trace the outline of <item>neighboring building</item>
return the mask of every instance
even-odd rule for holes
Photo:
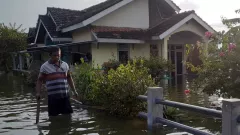
[[[149,57],[152,55],[162,56],[164,58],[172,60],[175,65],[176,63],[176,72],[172,72],[172,77],[179,80],[182,75],[186,73],[186,69],[182,62],[186,58],[185,53],[185,44],[191,44],[196,43],[197,40],[206,40],[204,35],[206,31],[215,32],[214,30],[193,11],[189,11],[180,13],[180,8],[170,0],[109,0],[80,11],[74,10],[48,7],[46,15],[39,15],[36,28],[30,28],[28,41],[30,45],[28,51],[41,50],[48,47],[49,45],[64,44],[63,51],[63,60],[64,60],[71,64],[76,63],[81,54],[91,54],[92,61],[100,66],[111,58],[114,53],[117,59],[123,62],[136,56]],[[41,53],[34,53],[35,59],[45,59],[47,54]]]

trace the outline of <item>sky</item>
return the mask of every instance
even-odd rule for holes
[[[57,7],[70,9],[81,10],[92,5],[93,5],[106,0],[0,0],[0,23],[4,23],[7,24],[16,22],[17,26],[22,24],[22,28],[28,29],[30,27],[35,27],[37,20],[39,14],[46,14],[47,7]],[[239,15],[235,13],[235,9],[240,9],[240,0],[172,0],[182,9],[181,12],[191,10],[195,10],[197,14],[217,31],[228,30],[221,24],[221,17],[231,18],[240,17],[240,13]]]

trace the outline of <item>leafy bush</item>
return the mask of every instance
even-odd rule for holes
[[[149,69],[148,73],[155,79],[156,83],[159,83],[161,79],[164,79],[164,75],[169,73],[170,72],[174,69],[174,67],[171,63],[170,61],[166,60],[161,57],[155,57],[151,56],[149,59],[142,57],[140,57],[136,58],[138,64],[139,63],[142,61],[143,61],[143,66]]]
[[[109,73],[107,72],[112,69],[115,70],[119,67],[120,63],[120,62],[114,59],[110,59],[108,62],[104,62],[102,66],[104,70],[105,73]]]
[[[164,75],[170,73],[174,68],[174,67],[171,63],[171,61],[166,60],[161,57],[153,57],[153,56],[149,58],[141,57],[136,57],[130,60],[129,61],[132,65],[135,60],[136,67],[141,67],[141,66],[145,67],[149,69],[148,72],[152,77],[153,78],[154,78],[156,83],[159,83],[161,79],[164,79]],[[104,63],[103,66],[105,73],[109,73],[107,72],[111,69],[115,70],[119,67],[121,63],[118,61],[114,59],[110,59],[109,61]]]
[[[193,85],[192,89],[196,89],[199,90],[199,88],[208,94],[213,95],[211,94],[216,94],[227,97],[235,97],[239,98],[240,96],[239,92],[240,80],[239,75],[240,77],[240,59],[239,61],[240,53],[240,49],[235,43],[231,43],[229,36],[221,33],[213,34],[206,31],[206,35],[209,39],[209,44],[207,50],[203,43],[198,42],[197,45],[187,45],[188,51],[187,49],[187,54],[193,50],[197,47],[200,53],[199,57],[203,64],[198,65],[194,65],[190,62],[186,62],[187,66],[194,72],[198,73],[198,78],[193,81]],[[217,45],[221,45],[220,47]]]
[[[3,71],[9,72],[11,69],[13,65],[12,64],[12,58],[10,53],[18,51],[23,50],[27,47],[27,36],[24,32],[25,30],[20,28],[23,25],[16,27],[16,24],[12,25],[10,22],[10,26],[6,26],[5,24],[0,23],[0,70],[5,70]]]
[[[143,103],[137,99],[136,98],[137,96],[145,93],[148,87],[153,86],[155,86],[154,82],[150,75],[148,73],[148,69],[141,64],[140,67],[136,65],[136,62],[133,62],[133,64],[129,63],[126,65],[121,64],[116,70],[111,69],[108,73],[106,76],[106,74],[102,76],[98,74],[97,74],[93,80],[94,80],[94,84],[92,86],[92,100],[97,101],[113,114],[120,116],[133,116],[141,110],[143,109]]]
[[[81,63],[80,65],[76,65],[75,68],[75,72],[74,70],[73,76],[75,83],[76,89],[78,90],[80,98],[81,98],[82,102],[87,103],[85,102],[90,101],[89,97],[89,93],[91,90],[91,85],[93,82],[92,77],[95,71],[93,67],[91,67],[93,66],[87,63],[85,63],[83,59],[81,59]]]
[[[76,70],[74,72],[74,78],[76,86],[83,100],[87,101],[91,103],[91,105],[99,105],[103,106],[106,110],[112,114],[119,116],[135,116],[139,111],[143,109],[143,105],[144,103],[140,101],[136,98],[137,96],[145,93],[148,87],[155,86],[154,81],[148,73],[148,68],[144,67],[142,62],[141,65],[136,65],[136,62],[126,64],[125,65],[121,64],[116,70],[110,69],[108,74],[102,73],[97,70],[94,70],[89,64],[85,63],[76,66]]]
[[[217,94],[224,97],[232,97],[239,98],[240,96],[239,92],[240,80],[240,59],[239,61],[240,53],[239,43],[240,36],[239,21],[238,23],[239,18],[233,19],[227,19],[223,18],[222,22],[229,28],[229,32],[224,32],[224,31],[216,33],[206,32],[205,35],[208,40],[208,48],[206,48],[204,43],[199,42],[195,45],[187,45],[187,54],[189,54],[198,48],[200,56],[199,57],[202,63],[199,65],[195,65],[190,62],[186,62],[187,66],[194,72],[198,73],[198,78],[194,80],[192,89],[201,90],[209,94]]]

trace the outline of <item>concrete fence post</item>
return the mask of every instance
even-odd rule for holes
[[[225,99],[227,100],[223,100],[222,111],[222,135],[239,135],[240,133],[240,118],[239,120],[240,112],[240,99]]]
[[[147,109],[148,113],[147,114],[148,116],[147,117],[148,127],[151,131],[154,124],[156,124],[155,119],[157,117],[163,118],[163,105],[157,104],[155,104],[155,100],[156,98],[161,99],[163,99],[163,88],[157,87],[150,87],[148,88],[147,105],[148,106]]]

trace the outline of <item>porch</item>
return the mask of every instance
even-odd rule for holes
[[[33,47],[27,48],[27,50],[16,52],[11,52],[13,64],[13,71],[23,73],[28,73],[31,71],[40,69],[41,65],[49,59],[48,52],[50,47],[56,46],[60,47],[62,51],[62,55],[61,59],[62,59],[69,64],[71,70],[73,70],[73,65],[76,63],[80,63],[80,59],[84,57],[85,62],[91,62],[91,50],[89,47],[96,41],[88,41],[88,42],[68,43],[64,44],[60,44],[48,46]]]

